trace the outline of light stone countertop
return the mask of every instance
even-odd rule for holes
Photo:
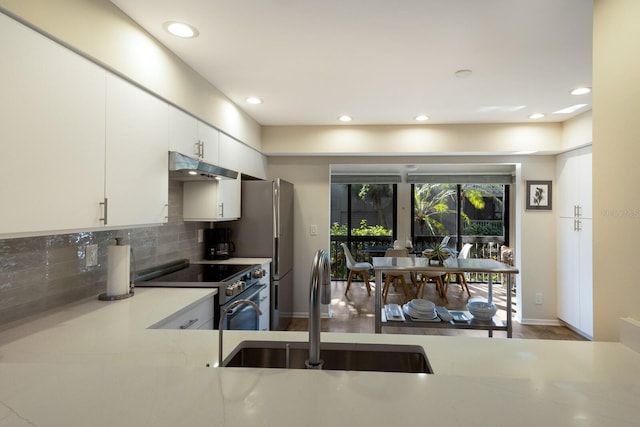
[[[322,333],[322,341],[420,344],[424,347],[436,375],[332,371],[272,370],[204,367],[217,361],[217,331],[148,330],[148,326],[216,291],[208,289],[143,288],[127,300],[107,302],[90,299],[22,323],[0,332],[0,426],[201,426],[266,426],[383,425],[422,424],[496,426],[640,426],[640,354],[619,343],[556,341],[404,335]],[[225,355],[242,339],[305,341],[308,333],[225,331]]]

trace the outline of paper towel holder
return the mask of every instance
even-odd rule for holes
[[[134,282],[132,278],[135,274],[135,262],[133,256],[133,248],[131,248],[131,258],[134,265],[133,271],[130,277],[129,292],[125,294],[121,295],[108,295],[107,292],[99,294],[98,299],[104,301],[113,301],[126,299],[134,296]],[[122,246],[122,237],[116,237],[116,246]]]

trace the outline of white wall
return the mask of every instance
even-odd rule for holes
[[[378,126],[263,126],[262,139],[262,151],[268,155],[303,155],[311,153],[329,155],[350,155],[354,154],[381,155],[394,154],[417,155],[454,153],[483,155],[490,154],[512,154],[525,151],[535,151],[539,153],[557,152],[561,147],[562,127],[561,123],[545,123],[541,124],[474,124],[452,125]]]
[[[295,184],[294,224],[295,280],[294,312],[298,315],[305,315],[308,310],[308,288],[312,258],[317,249],[329,249],[330,215],[330,166],[334,164],[367,163],[372,159],[362,156],[343,156],[337,157],[315,156],[279,156],[269,158],[269,176],[283,178]],[[517,194],[513,201],[513,210],[523,226],[520,240],[514,243],[521,273],[518,278],[519,314],[525,322],[540,324],[556,324],[555,221],[553,213],[524,211],[524,198]],[[519,171],[517,192],[522,191],[524,180],[553,180],[555,172],[555,156],[450,157],[416,156],[375,158],[376,163],[410,163],[414,164],[429,163],[501,163],[518,164]],[[402,210],[402,203],[409,203],[409,184],[402,184],[399,203]],[[535,293],[543,293],[545,298],[544,305],[534,305]],[[310,236],[308,227],[312,224],[318,225],[318,236]],[[409,225],[405,222],[404,228],[409,235]],[[407,212],[406,219],[411,218]]]
[[[638,53],[638,41],[640,37],[640,0],[595,0],[594,4],[593,137],[593,165],[594,303],[594,339],[618,341],[619,337],[619,317],[637,317],[640,312],[637,271],[634,267],[637,259],[640,230],[640,198],[637,187],[640,182],[640,121],[637,116],[640,109],[640,90],[637,82],[640,71],[640,57]]]
[[[145,88],[160,97],[176,105],[248,145],[260,150],[260,125],[209,83],[143,30],[110,2],[105,0],[0,0],[0,8],[24,20],[109,68]]]
[[[567,151],[576,149],[589,144],[593,142],[592,121],[592,111],[588,111],[563,123],[563,127],[561,145],[561,151]]]

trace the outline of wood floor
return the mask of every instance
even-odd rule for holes
[[[362,282],[352,282],[348,297],[344,295],[347,281],[332,281],[332,289],[331,318],[322,318],[321,323],[321,330],[326,332],[374,333],[374,298],[373,294],[369,297]],[[587,339],[564,326],[534,326],[522,325],[513,321],[513,338],[561,340],[578,340],[583,341]],[[487,331],[465,330],[458,330],[439,328],[413,328],[383,327],[382,333],[466,336],[488,337]],[[466,305],[469,298],[466,292],[461,292],[461,287],[456,283],[451,283],[447,295],[449,303],[445,306],[450,310],[466,310]],[[499,284],[494,286],[493,300],[498,307],[498,316],[506,320],[506,289]],[[425,292],[424,298],[432,301],[439,305],[444,305],[443,301],[438,295],[434,284],[430,282]],[[486,298],[486,285],[469,283],[472,298]],[[402,304],[404,296],[400,285],[397,290],[390,288],[388,303]],[[289,327],[290,331],[308,331],[308,319],[303,319],[293,319]],[[493,338],[506,338],[506,332],[500,331],[494,331]],[[514,304],[513,314],[517,309]],[[410,284],[411,290],[415,290]]]

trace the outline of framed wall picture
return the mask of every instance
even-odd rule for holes
[[[526,181],[526,210],[552,210],[552,181]]]

